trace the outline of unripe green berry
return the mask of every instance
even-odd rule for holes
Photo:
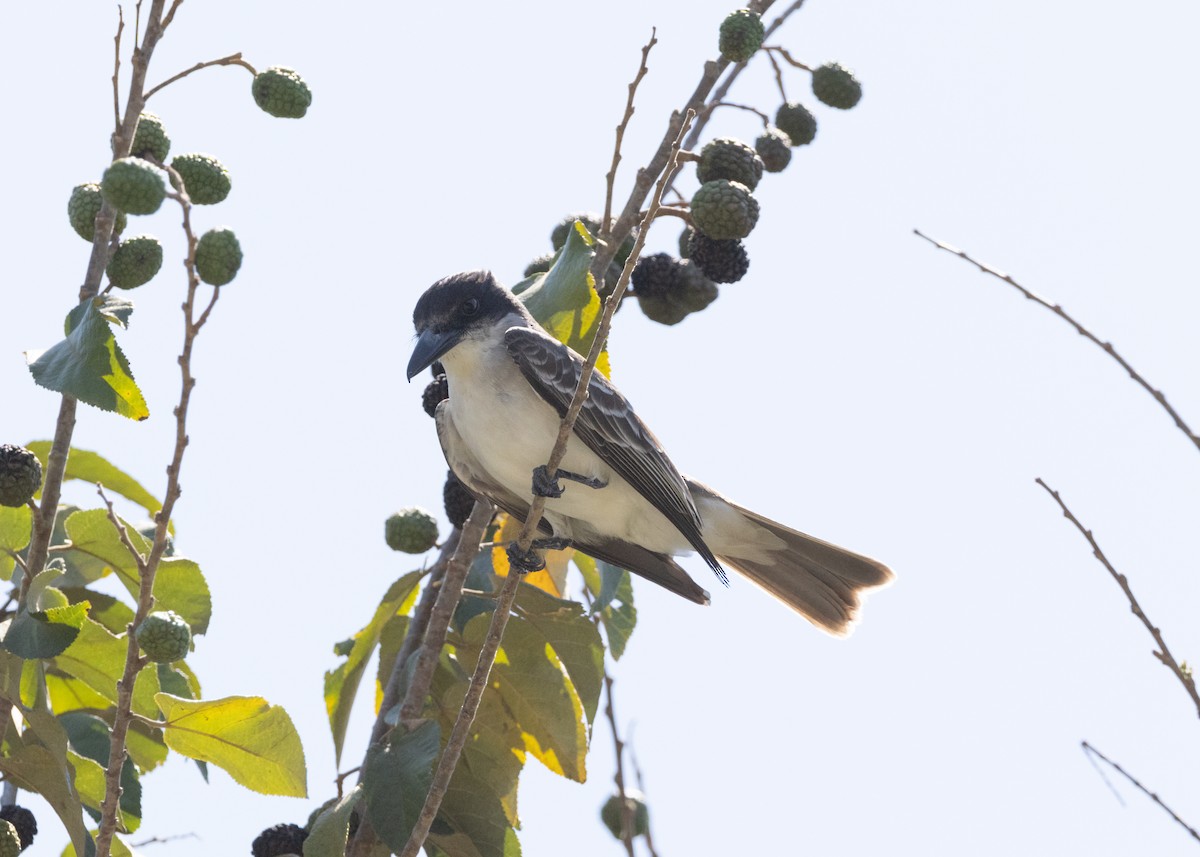
[[[131,289],[143,285],[155,276],[161,268],[163,260],[163,249],[157,238],[149,235],[141,235],[123,240],[113,254],[106,268],[106,272],[110,283],[118,288]]]
[[[739,182],[752,190],[756,187],[762,176],[764,164],[757,152],[747,144],[734,138],[717,138],[706,144],[700,152],[700,159],[697,164],[697,178],[701,183],[721,179],[726,179]]]
[[[42,467],[35,454],[21,446],[2,444],[0,448],[0,506],[13,507],[25,506],[40,488],[42,479]]]
[[[804,145],[811,143],[815,137],[817,129],[816,119],[810,111],[801,103],[789,102],[778,108],[775,120],[776,126],[789,136],[792,147]]]
[[[139,626],[135,634],[138,644],[149,660],[156,663],[171,663],[185,659],[190,650],[191,629],[185,620],[172,611],[156,611],[148,615]]]
[[[103,204],[103,200],[99,183],[85,183],[73,188],[67,207],[69,220],[74,231],[87,242],[92,243],[94,234],[94,221]],[[115,217],[114,234],[123,232],[127,224],[127,216],[118,210]]]
[[[852,109],[862,97],[862,87],[851,71],[836,63],[827,63],[814,70],[812,76],[812,89],[815,96],[826,105],[840,109]]]
[[[208,231],[198,239],[195,255],[195,265],[197,273],[202,281],[211,285],[222,286],[233,280],[239,270],[243,257],[240,245],[234,233],[228,227]]]
[[[790,137],[784,132],[774,127],[770,127],[755,140],[755,148],[763,162],[766,172],[776,173],[780,172],[787,167],[792,157]]]
[[[635,837],[645,835],[649,829],[648,808],[641,793],[634,790],[625,789],[625,800],[630,811],[631,835]],[[601,811],[601,819],[604,824],[617,839],[622,839],[622,803],[620,794],[614,794],[604,804]]]
[[[735,11],[727,16],[720,26],[719,37],[719,48],[723,57],[731,62],[745,62],[761,47],[765,34],[764,26],[759,15],[745,8]]]
[[[727,180],[718,180],[705,183],[695,193],[691,202],[692,221],[696,229],[714,239],[744,238],[752,231],[759,217],[759,205],[745,185]]]
[[[312,94],[308,86],[294,70],[284,67],[271,67],[257,74],[252,81],[252,94],[258,106],[267,113],[280,118],[300,118],[304,116],[312,102]]]
[[[438,527],[436,519],[429,513],[417,507],[412,507],[399,511],[385,520],[385,542],[394,550],[409,553],[423,553],[438,543]]]
[[[231,188],[231,180],[227,170],[214,156],[198,153],[191,153],[176,156],[171,163],[171,167],[179,174],[190,201],[195,204],[206,205],[219,203],[227,197]]]
[[[133,157],[152,159],[159,163],[164,163],[170,150],[171,141],[160,118],[155,114],[148,112],[144,112],[140,114],[130,153]]]
[[[149,162],[140,158],[130,157],[116,160],[106,169],[101,182],[101,193],[116,208],[127,213],[141,215],[154,213],[160,207],[166,192],[166,187],[162,171]]]
[[[0,820],[0,857],[18,857],[22,849],[20,837],[14,825],[8,821],[4,820]]]

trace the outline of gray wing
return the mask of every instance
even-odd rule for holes
[[[727,576],[715,556],[702,539],[701,520],[686,484],[653,434],[635,413],[626,398],[600,373],[596,371],[591,378],[588,397],[574,426],[574,433],[597,455],[668,519],[724,582]],[[505,332],[506,347],[531,387],[562,416],[566,414],[581,375],[583,360],[578,354],[542,331],[523,327],[514,327]]]

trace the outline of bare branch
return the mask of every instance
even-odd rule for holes
[[[783,81],[782,70],[778,62],[770,51],[766,55],[772,67],[776,84],[782,100],[785,104],[788,103],[788,99]]]
[[[121,123],[119,88],[119,79],[121,39],[124,28],[123,9],[118,4],[118,27],[114,39],[114,70],[112,78],[113,94],[114,124],[115,129],[120,127]]]
[[[634,857],[633,839],[634,835],[634,813],[629,804],[626,791],[624,765],[624,755],[625,745],[620,736],[613,700],[613,680],[605,667],[603,678],[606,697],[605,713],[609,722],[613,740],[616,764],[614,778],[620,802],[621,840],[625,847],[628,857]]]
[[[236,65],[245,68],[253,75],[257,74],[255,68],[243,59],[240,51],[228,56],[205,62],[200,62],[156,85],[146,92],[145,99],[147,100],[158,91],[175,82],[207,67]]]
[[[1157,644],[1158,650],[1153,653],[1156,658],[1173,672],[1184,687],[1195,705],[1200,716],[1200,697],[1194,679],[1188,670],[1183,669],[1171,653],[1159,629],[1150,621],[1137,600],[1125,576],[1116,570],[1101,549],[1091,531],[1085,527],[1066,505],[1057,491],[1053,490],[1040,477],[1035,480],[1058,504],[1066,518],[1075,526],[1088,542],[1096,558],[1107,570],[1123,591],[1135,616],[1142,622]]]
[[[162,21],[161,28],[164,32],[173,21],[177,10],[184,0],[173,0],[172,4]]]
[[[647,58],[650,52],[657,43],[656,28],[652,28],[651,39],[641,48],[641,61],[634,79],[628,86],[628,95],[624,114],[616,129],[616,137],[611,167],[606,176],[606,192],[604,212],[601,222],[600,238],[605,241],[610,241],[612,236],[611,221],[615,178],[618,166],[622,158],[621,149],[625,131],[635,111],[634,102],[636,91],[641,81],[648,72]]]
[[[1200,842],[1200,832],[1190,826],[1162,801],[1156,794],[1147,789],[1144,785],[1115,762],[1109,759],[1086,741],[1081,741],[1081,747],[1089,757],[1095,756],[1113,768],[1164,810],[1175,822],[1181,826],[1196,840]]]
[[[1049,301],[1021,285],[1008,274],[975,259],[960,249],[932,238],[915,229],[915,234],[938,248],[955,255],[973,265],[981,271],[1006,283],[1018,291],[1026,298],[1051,311],[1073,327],[1080,334],[1111,356],[1129,375],[1136,382],[1154,398],[1173,420],[1177,428],[1181,430],[1196,447],[1200,450],[1200,436],[1193,432],[1178,413],[1168,402],[1164,394],[1153,386],[1128,363],[1115,349],[1111,342],[1102,341],[1060,306]]]
[[[769,53],[778,53],[786,62],[792,66],[811,73],[813,69],[807,65],[793,58],[786,48],[777,45],[771,46],[764,45],[762,49]]]
[[[648,794],[647,790],[644,783],[641,769],[637,759],[636,752],[630,738],[629,750],[631,763],[634,769],[637,786],[644,796]],[[647,828],[644,835],[646,845],[651,857],[658,857],[656,850],[653,843],[652,830],[652,821],[647,819]]]
[[[124,524],[115,513],[113,505],[104,490],[102,483],[96,482],[97,492],[105,504],[107,511],[107,516],[117,532],[122,543],[137,565],[140,575],[144,575],[146,571],[145,557],[137,550],[129,536],[127,529]]]

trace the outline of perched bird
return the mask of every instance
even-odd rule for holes
[[[444,367],[450,395],[435,410],[438,437],[450,467],[471,492],[524,521],[535,491],[547,497],[538,546],[572,546],[589,555],[627,569],[697,603],[709,604],[709,595],[671,558],[677,554],[696,551],[723,582],[728,565],[832,635],[845,636],[855,621],[862,591],[888,583],[894,574],[882,563],[794,530],[745,509],[706,486],[679,473],[660,444],[618,389],[598,372],[592,375],[589,391],[558,472],[551,477],[544,468],[581,374],[584,359],[543,330],[520,300],[484,270],[452,275],[433,284],[418,301],[413,314],[417,340],[406,372],[409,380],[437,360]]]

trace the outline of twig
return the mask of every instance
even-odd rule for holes
[[[624,759],[625,744],[620,737],[613,700],[613,680],[605,667],[603,678],[606,696],[605,712],[610,725],[613,740],[616,764],[614,779],[619,798],[621,827],[621,840],[625,847],[628,857],[634,857],[633,837],[634,813],[629,805],[625,786]]]
[[[638,86],[648,72],[647,60],[650,52],[657,43],[656,28],[652,28],[651,39],[641,48],[641,61],[634,79],[628,86],[628,95],[624,114],[616,129],[616,136],[611,166],[606,176],[606,191],[604,213],[601,221],[600,238],[605,241],[611,241],[612,235],[611,225],[614,184],[618,166],[622,158],[621,151],[624,134],[635,111],[634,100]]]
[[[788,99],[783,81],[782,70],[778,62],[770,51],[766,53],[767,57],[772,67],[776,84],[782,100],[785,104],[788,103]]]
[[[221,290],[216,288],[200,321],[196,320],[196,295],[200,282],[195,267],[196,238],[190,220],[191,205],[184,194],[179,199],[188,250],[185,262],[187,285],[186,299],[182,307],[184,318],[184,341],[178,360],[181,374],[180,398],[173,412],[176,424],[175,446],[167,472],[167,484],[162,507],[154,516],[156,524],[151,550],[143,568],[139,565],[140,579],[137,607],[127,635],[127,651],[122,677],[117,684],[117,703],[112,725],[110,753],[105,775],[106,788],[96,840],[96,857],[109,857],[112,839],[117,825],[119,799],[121,792],[120,778],[126,756],[126,737],[130,723],[135,717],[132,707],[132,697],[135,679],[146,662],[140,657],[135,631],[154,607],[153,587],[157,569],[166,549],[169,524],[175,503],[181,495],[180,476],[183,457],[188,444],[187,419],[189,405],[196,380],[191,371],[192,351],[200,328],[215,304]],[[153,0],[145,40],[152,45],[161,33],[162,0]],[[142,60],[139,87],[143,85],[146,60]]]
[[[137,848],[155,844],[163,844],[184,839],[193,839],[200,840],[200,836],[192,831],[188,833],[171,835],[163,837],[157,836],[131,844],[132,847]]]
[[[166,15],[164,17],[161,27],[164,32],[173,21],[177,10],[184,0],[173,0],[172,4]]]
[[[813,69],[807,65],[793,58],[786,48],[777,45],[769,46],[764,45],[762,49],[769,53],[774,52],[780,54],[783,59],[792,66],[811,73]]]
[[[1113,768],[1164,810],[1175,822],[1181,826],[1196,840],[1200,842],[1200,832],[1190,826],[1172,810],[1153,792],[1149,790],[1133,776],[1127,772],[1118,764],[1108,758],[1093,746],[1086,741],[1081,741],[1081,746],[1085,754],[1089,754],[1089,758],[1094,755]]]
[[[629,747],[630,759],[635,772],[635,776],[638,789],[642,792],[644,797],[648,793],[643,782],[642,772],[631,739]],[[653,843],[652,830],[652,823],[648,818],[647,827],[644,836],[646,845],[651,857],[658,857]]]
[[[414,857],[422,846],[439,809],[472,727],[520,582],[520,576],[515,569],[510,569],[492,617],[488,633],[465,697],[449,739],[440,759],[423,807],[401,857]],[[547,472],[555,474],[564,456],[575,422],[587,396],[591,378],[609,332],[613,317],[645,242],[651,221],[657,216],[667,181],[677,168],[682,141],[696,114],[690,108],[684,116],[669,150],[666,166],[661,173],[650,208],[640,223],[635,244],[626,262],[614,291],[608,296],[593,342],[581,371],[573,399],[562,420],[557,438],[546,465]],[[529,551],[545,508],[546,497],[539,495],[532,498],[529,510],[517,540],[521,551]]]
[[[1152,395],[1173,420],[1176,425],[1199,450],[1200,436],[1193,432],[1174,408],[1170,405],[1162,392],[1151,385],[1117,352],[1111,342],[1102,341],[1062,308],[1022,286],[1009,275],[975,259],[962,250],[932,238],[915,229],[915,234],[938,248],[957,256],[973,265],[982,272],[990,275],[1012,286],[1026,298],[1053,312],[1073,327],[1076,331],[1107,353],[1128,373],[1131,378]]]
[[[240,51],[231,55],[217,59],[199,63],[171,77],[148,90],[145,95],[146,101],[155,93],[167,86],[206,67],[236,65],[246,68],[253,75],[257,74],[255,68],[243,59]]]
[[[665,205],[659,208],[658,216],[670,216],[682,219],[689,225],[692,225],[692,217],[689,209],[681,206],[669,206]]]
[[[407,660],[419,640],[420,650],[413,674],[401,705],[398,722],[409,728],[420,719],[454,611],[457,607],[470,566],[479,551],[479,544],[494,513],[492,504],[477,502],[464,525],[462,532],[448,562],[446,571],[435,591],[436,597],[424,630],[418,629],[420,636],[410,635],[413,642],[404,658],[397,657],[393,672],[397,697]],[[384,737],[377,724],[377,734],[372,734],[372,744]],[[388,709],[381,705],[381,713]],[[392,707],[401,700],[392,701]]]
[[[121,124],[119,89],[119,79],[121,39],[124,28],[123,9],[118,4],[118,27],[114,39],[115,46],[114,51],[114,70],[112,78],[113,92],[114,125],[114,129],[118,128]]]
[[[749,112],[754,114],[760,118],[765,128],[770,126],[771,119],[769,115],[749,105],[724,101],[717,101],[708,103],[703,112],[706,116],[719,107],[727,107]]]
[[[139,577],[146,574],[146,560],[133,544],[125,525],[115,513],[113,504],[104,491],[102,483],[96,482],[97,492],[106,506],[108,519],[116,530],[122,543],[130,555],[134,559],[138,569]]]
[[[354,774],[358,773],[363,769],[360,765],[341,773],[336,778],[336,796],[339,801],[343,796],[344,781]]]
[[[1149,619],[1138,602],[1125,576],[1116,570],[1102,551],[1091,531],[1085,527],[1071,511],[1062,499],[1058,492],[1052,489],[1040,477],[1035,480],[1057,503],[1065,516],[1079,531],[1089,543],[1097,560],[1104,566],[1123,591],[1135,616],[1142,622],[1157,644],[1158,650],[1152,654],[1175,674],[1195,704],[1200,716],[1200,697],[1193,677],[1182,668],[1171,653],[1160,631]]]

